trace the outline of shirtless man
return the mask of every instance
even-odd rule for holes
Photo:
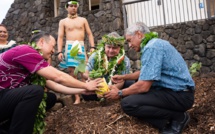
[[[87,60],[86,49],[84,48],[84,44],[85,32],[85,30],[87,34],[89,39],[90,44],[91,44],[90,50],[91,52],[93,48],[94,50],[94,38],[92,34],[91,30],[88,23],[86,19],[77,15],[77,11],[79,4],[76,0],[71,0],[73,1],[69,1],[65,6],[65,7],[68,12],[68,17],[64,19],[60,20],[59,24],[58,35],[58,59],[61,61],[60,66],[62,68],[68,68],[69,74],[72,76],[77,78],[74,74],[75,67],[77,67],[79,63],[79,62],[72,57],[70,56],[69,52],[71,49],[72,45],[74,41],[78,40],[82,46],[82,53],[80,54],[78,54],[78,58]],[[80,98],[78,94],[75,95],[75,100],[74,104],[79,104],[80,102]],[[65,52],[64,54],[62,50],[63,48],[63,39],[65,35],[66,37],[66,43],[65,48]]]

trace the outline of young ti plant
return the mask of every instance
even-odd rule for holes
[[[78,56],[77,56],[80,51],[79,45],[81,45],[79,43],[75,43],[72,45],[74,45],[70,51],[70,56],[79,61],[79,65],[75,68],[74,73],[74,75],[77,75],[79,71],[80,72],[85,72],[85,66],[86,68],[85,61],[84,59],[79,59]]]
[[[192,77],[194,77],[199,70],[200,72],[201,66],[202,68],[202,63],[200,62],[201,63],[194,62],[196,63],[193,63],[189,69],[189,71]]]

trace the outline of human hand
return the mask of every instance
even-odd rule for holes
[[[87,86],[86,87],[87,90],[90,91],[97,91],[95,90],[99,91],[99,88],[102,87],[100,83],[103,81],[102,78],[98,78],[94,80],[90,80],[86,81]]]
[[[123,82],[124,81],[123,76],[124,75],[115,75],[111,77],[111,81],[116,84],[119,83]]]
[[[63,54],[61,53],[59,53],[58,56],[59,61],[62,61],[63,59]]]
[[[90,49],[90,53],[92,53],[95,49],[96,48],[92,47]]]
[[[104,96],[105,98],[115,100],[120,99],[120,96],[118,94],[119,89],[115,86],[114,85],[110,85],[109,87],[110,91],[104,94]]]

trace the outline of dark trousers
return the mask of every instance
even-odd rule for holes
[[[136,80],[126,80],[124,83],[123,88],[121,89],[127,88],[136,82],[134,81]]]
[[[177,92],[173,91],[170,89],[164,89],[158,90],[154,89],[150,89],[150,91],[146,93],[130,95],[122,99],[121,104],[123,111],[127,114],[144,120],[149,123],[155,127],[159,128],[157,129],[162,129],[166,124],[166,123],[172,119],[176,118],[177,116],[182,114],[186,111],[191,108],[194,102],[194,91],[183,91]]]
[[[38,108],[39,105],[43,97],[44,91],[43,87],[34,85],[29,85],[31,86],[20,87],[22,88],[10,89],[5,89],[0,91],[0,122],[7,120],[9,120],[10,121],[5,124],[3,130],[7,127],[9,127],[8,133],[11,134],[32,134],[35,118]],[[47,102],[47,108],[51,108],[55,103],[56,101],[56,97],[54,94],[48,93]]]

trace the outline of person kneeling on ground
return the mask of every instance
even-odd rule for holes
[[[31,84],[29,80],[30,77],[35,74],[45,78],[46,87],[57,92],[67,94],[84,93],[88,91],[94,91],[98,89],[101,79],[97,79],[86,83],[79,81],[75,79],[69,75],[56,69],[48,64],[46,60],[48,60],[54,52],[54,47],[56,43],[54,37],[49,34],[50,33],[40,32],[32,37],[30,42],[31,46],[27,45],[19,45],[15,47],[8,50],[0,55],[0,95],[0,123],[6,120],[10,120],[9,128],[8,133],[19,134],[32,134],[35,118],[39,105],[42,100],[44,93],[44,86],[35,85]],[[56,96],[52,93],[47,93],[47,109],[51,108],[55,104],[56,100]]]
[[[112,84],[111,81],[111,76],[115,74],[128,74],[130,71],[130,62],[129,57],[125,56],[124,45],[125,39],[115,32],[113,32],[103,36],[101,41],[98,45],[98,49],[90,56],[86,67],[86,71],[84,75],[86,79],[91,79],[90,76],[96,74],[101,74],[100,78],[101,77],[104,77],[105,79],[108,84]],[[94,95],[82,95],[82,96],[85,101],[94,100],[99,100],[99,99],[96,94],[92,94]],[[122,82],[115,85],[116,86],[120,89],[130,81],[125,81],[127,82],[122,81]]]
[[[139,78],[137,82],[127,88],[120,90],[114,86],[109,87],[111,88],[110,92],[105,94],[105,98],[110,99],[118,99],[122,98],[121,102],[121,106],[123,110],[126,114],[140,118],[151,124],[159,129],[161,134],[180,134],[185,127],[188,123],[190,119],[189,115],[186,111],[191,108],[194,102],[194,89],[195,85],[193,80],[190,74],[186,63],[178,51],[167,41],[156,38],[158,37],[157,33],[150,32],[148,28],[143,22],[138,22],[128,28],[125,34],[125,36],[130,48],[132,48],[136,51],[141,53],[141,70],[135,74],[117,75],[113,76],[112,80],[116,82],[132,78],[135,79]]]

